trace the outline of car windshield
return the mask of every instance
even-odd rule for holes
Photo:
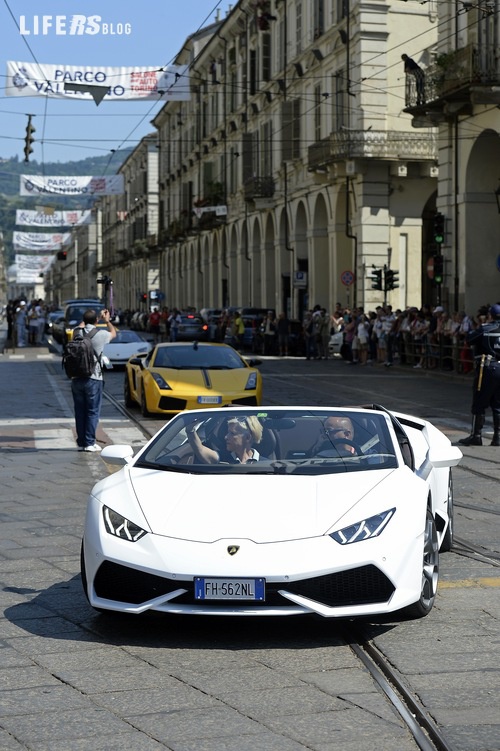
[[[316,410],[259,408],[243,409],[226,409],[183,413],[172,420],[151,442],[137,459],[135,466],[169,471],[200,474],[279,474],[318,475],[394,469],[398,467],[397,451],[389,427],[390,418],[386,413],[367,410]],[[246,452],[242,453],[239,441],[247,440]],[[241,433],[242,437],[234,437],[234,433]]]
[[[232,348],[212,345],[198,345],[198,347],[167,345],[158,347],[151,362],[153,367],[163,367],[177,369],[235,369],[244,367],[244,364],[239,356]]]
[[[98,310],[98,304],[95,306],[88,305],[84,306],[72,306],[67,308],[66,313],[66,320],[71,324],[75,322],[79,323],[83,320],[83,316],[86,311],[94,309],[94,310]]]

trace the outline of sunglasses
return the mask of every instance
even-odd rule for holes
[[[352,431],[348,429],[340,428],[327,428],[326,427],[325,432],[327,435],[332,434],[342,433],[346,436],[352,436]]]

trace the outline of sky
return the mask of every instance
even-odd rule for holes
[[[189,35],[215,21],[218,11],[223,19],[230,5],[226,0],[80,0],[0,0],[0,160],[16,156],[22,161],[28,113],[33,115],[32,122],[35,129],[32,159],[40,163],[73,161],[96,155],[105,156],[117,149],[136,146],[140,139],[154,130],[151,121],[161,108],[161,103],[149,101],[133,101],[101,102],[97,107],[94,101],[60,100],[44,96],[16,97],[5,95],[7,61],[56,65],[121,67],[144,66],[159,68],[172,63]],[[80,29],[97,29],[97,33],[69,34],[73,15],[82,16]],[[63,16],[57,29],[56,16]],[[47,30],[43,34],[44,15]],[[90,21],[91,15],[100,17]]]

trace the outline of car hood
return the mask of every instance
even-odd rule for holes
[[[224,370],[208,369],[183,369],[155,368],[154,371],[159,372],[169,385],[172,390],[181,389],[187,385],[191,385],[203,390],[210,389],[231,393],[232,392],[244,388],[252,371],[250,368],[243,367],[239,368]]]
[[[195,475],[130,468],[127,472],[143,513],[153,533],[181,539],[209,542],[223,538],[243,538],[262,543],[298,539],[323,535],[344,516],[359,501],[371,493],[370,512],[377,513],[396,503],[395,499],[401,495],[401,488],[396,483],[397,470],[374,470],[364,473],[312,477],[296,476],[279,476]]]

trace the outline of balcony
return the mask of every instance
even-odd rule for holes
[[[493,45],[469,45],[463,48],[438,55],[434,64],[425,69],[423,104],[417,104],[418,100],[415,79],[411,76],[406,76],[406,110],[415,114],[440,111],[446,114],[457,112],[462,107],[469,107],[473,104],[500,104],[500,49]]]
[[[339,161],[355,159],[375,159],[389,161],[412,161],[433,160],[437,159],[437,148],[435,139],[432,135],[415,132],[395,131],[379,131],[352,130],[336,132],[324,139],[311,145],[308,150],[308,169],[313,170],[325,167]]]
[[[275,189],[275,182],[271,176],[260,177],[254,176],[246,179],[244,184],[245,198],[246,201],[254,201],[257,199],[268,199],[273,197]]]
[[[206,211],[199,215],[199,216],[193,223],[192,231],[199,232],[216,229],[226,224],[227,216],[227,206],[220,206],[218,207],[213,207],[217,210],[211,211]]]

